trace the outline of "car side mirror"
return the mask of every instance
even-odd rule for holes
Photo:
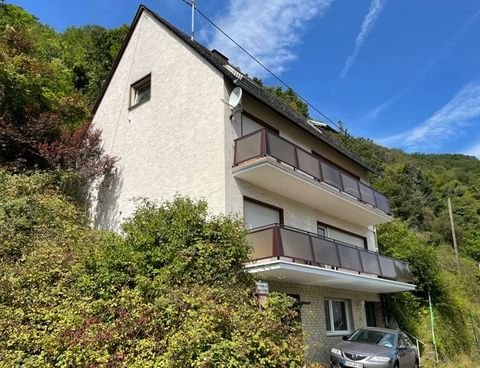
[[[342,340],[346,341],[347,339],[348,341],[349,336],[342,336]]]

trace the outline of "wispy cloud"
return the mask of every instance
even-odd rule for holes
[[[394,146],[403,148],[409,151],[424,151],[437,148],[446,141],[457,135],[463,133],[464,128],[470,124],[476,119],[480,119],[480,82],[474,82],[466,85],[447,103],[430,117],[415,128],[395,135],[377,140],[380,143],[389,146]]]
[[[440,52],[431,59],[429,63],[422,68],[405,87],[401,89],[391,97],[369,111],[366,115],[366,119],[373,119],[382,113],[412,90],[425,74],[426,74],[454,48],[480,16],[480,9],[469,18],[469,19],[454,35],[445,45]]]
[[[370,6],[369,10],[362,23],[360,29],[360,31],[356,38],[354,47],[353,51],[346,61],[344,66],[340,74],[340,82],[344,79],[353,65],[358,55],[361,48],[365,42],[369,34],[373,28],[377,20],[380,15],[385,3],[385,0],[372,0]]]
[[[215,22],[229,35],[275,73],[281,73],[296,56],[295,48],[300,42],[300,36],[304,30],[308,21],[317,16],[322,16],[334,0],[266,0],[262,1],[256,0],[248,0],[242,1],[230,0],[226,14],[216,18]],[[208,43],[210,48],[217,49],[226,55],[234,65],[238,66],[244,71],[263,78],[266,74],[265,70],[236,46],[222,34],[216,32],[211,34]]]
[[[471,146],[463,152],[465,155],[474,156],[480,159],[480,142],[478,142]]]

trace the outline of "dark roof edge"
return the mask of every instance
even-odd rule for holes
[[[362,167],[371,172],[375,173],[375,170],[354,154],[341,146],[330,138],[320,132],[309,124],[306,119],[287,105],[281,100],[263,88],[255,84],[246,77],[241,79],[227,70],[221,62],[213,57],[211,51],[196,41],[192,41],[188,35],[142,4],[140,4],[138,9],[128,31],[126,38],[122,44],[117,56],[107,77],[103,84],[102,88],[92,110],[92,114],[95,114],[101,102],[122,57],[143,11],[147,12],[206,59],[211,64],[235,84],[243,88],[251,95],[255,98],[263,102],[276,111],[291,121],[302,129],[311,134],[340,153],[349,158]]]

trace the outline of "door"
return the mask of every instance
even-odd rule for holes
[[[365,302],[365,307],[366,321],[367,327],[375,327],[377,326],[376,321],[375,307],[375,303],[373,302]]]

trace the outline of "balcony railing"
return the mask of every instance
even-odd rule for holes
[[[390,215],[391,211],[386,197],[369,186],[361,182],[357,179],[340,170],[276,134],[266,129],[262,129],[239,138],[235,140],[235,148],[234,165],[236,166],[244,162],[261,157],[270,156],[274,158],[278,161],[288,165],[294,170],[300,171],[318,181],[328,184],[340,191],[348,194],[358,200],[381,210]]]
[[[308,232],[277,224],[274,224],[255,229],[248,234],[248,238],[253,248],[252,260],[257,261],[272,258],[290,260],[294,262],[316,266],[324,268],[349,270],[361,274],[367,274],[400,282],[413,283],[413,276],[407,263],[403,261],[384,256],[376,253]]]

